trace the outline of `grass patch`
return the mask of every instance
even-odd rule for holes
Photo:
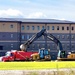
[[[57,62],[59,61],[55,62],[51,61],[53,62],[0,62],[0,70],[33,70],[46,69],[54,69],[67,68],[75,68],[75,61],[63,61]]]

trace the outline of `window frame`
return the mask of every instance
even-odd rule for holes
[[[32,30],[35,30],[35,26],[32,26]]]
[[[26,28],[28,31],[30,28],[29,24]]]
[[[59,30],[59,26],[57,26],[57,30]]]
[[[67,39],[71,38],[69,37],[71,36],[67,35]]]
[[[37,26],[37,30],[40,30],[40,26]]]
[[[50,30],[50,26],[47,26],[47,30]]]
[[[71,38],[74,39],[74,35],[71,35]]]
[[[64,26],[62,26],[62,30],[64,30]]]
[[[15,37],[13,36],[15,35],[11,34],[11,38]]]
[[[65,37],[65,35],[62,35],[62,39],[66,38]]]
[[[71,28],[72,32],[74,30],[74,26],[72,26]]]
[[[23,34],[21,38],[22,38],[23,41],[25,38],[25,36]]]
[[[45,26],[42,26],[42,29],[45,29]]]
[[[30,38],[29,33],[27,36],[27,40]]]
[[[35,49],[35,44],[32,44],[32,49]]]
[[[25,26],[23,24],[21,27],[21,30],[24,30],[25,28]]]
[[[11,24],[10,27],[13,28],[13,24]]]
[[[67,26],[67,30],[69,30],[69,26]]]
[[[52,30],[55,30],[55,28],[56,27],[52,26]]]
[[[60,39],[60,35],[57,35],[57,38]]]
[[[70,47],[70,44],[67,44],[67,49],[71,48]]]
[[[74,44],[71,45],[72,49],[74,49]]]

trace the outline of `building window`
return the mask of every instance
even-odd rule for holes
[[[54,26],[52,26],[52,30],[54,30]]]
[[[53,49],[55,49],[55,44],[52,44]]]
[[[46,45],[48,46],[48,49],[50,49],[50,44]]]
[[[41,27],[37,26],[37,30],[40,30],[40,28]]]
[[[42,29],[44,29],[44,26],[42,26]]]
[[[27,40],[30,38],[28,34],[27,36]]]
[[[57,30],[59,30],[59,26],[57,26]]]
[[[11,49],[13,49],[13,44],[11,44]]]
[[[57,36],[58,40],[60,37],[58,34]]]
[[[44,46],[46,45],[42,44],[42,48],[46,47]]]
[[[67,30],[69,30],[69,27],[67,27]]]
[[[64,37],[66,36],[62,35],[62,39],[66,38]]]
[[[63,49],[65,49],[65,44],[62,44]]]
[[[64,30],[64,26],[62,26],[62,30]]]
[[[44,39],[44,36],[42,36],[42,39]]]
[[[72,30],[74,30],[74,27],[72,25]]]
[[[38,48],[40,49],[40,44],[38,44]]]
[[[70,46],[68,45],[70,44],[67,44],[67,48],[68,50]]]
[[[74,48],[74,44],[72,44],[72,48]]]
[[[5,37],[5,35],[1,36],[4,37]]]
[[[13,25],[10,25],[11,28],[13,28]]]
[[[36,27],[32,26],[32,30],[36,29],[34,28]]]
[[[24,26],[23,25],[21,29],[24,30]]]
[[[24,40],[24,35],[22,35],[22,40]]]
[[[67,39],[69,39],[69,35],[67,35]]]
[[[35,47],[35,45],[33,43],[32,46],[33,50]]]
[[[47,26],[47,30],[50,30],[50,26]]]
[[[11,34],[11,38],[13,38],[13,34]]]
[[[71,38],[74,39],[74,35],[71,35]]]
[[[30,29],[28,25],[27,28],[28,31]]]

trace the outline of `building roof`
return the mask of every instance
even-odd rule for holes
[[[51,23],[55,24],[53,23],[58,23],[58,24],[62,23],[63,25],[63,23],[68,24],[75,24],[75,22],[64,20],[51,19],[30,19],[18,18],[0,18],[0,22],[17,22],[30,23],[49,23],[50,24]]]

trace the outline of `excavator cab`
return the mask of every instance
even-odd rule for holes
[[[40,59],[51,60],[51,58],[49,52],[50,50],[44,48],[40,48],[42,49],[39,49],[39,55]]]
[[[60,56],[60,58],[65,58],[66,56],[66,52],[65,51],[61,51]]]
[[[66,56],[66,52],[64,50],[62,51],[59,50],[58,55],[59,58],[65,58]]]

